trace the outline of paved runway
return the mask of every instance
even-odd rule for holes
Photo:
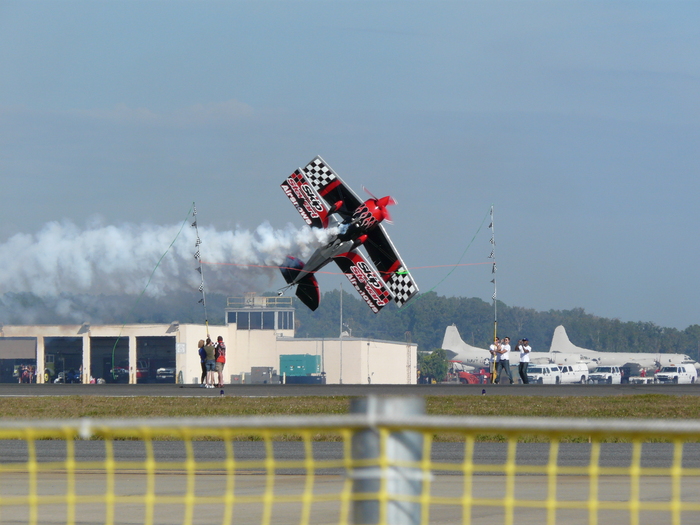
[[[637,385],[633,384],[609,385],[474,385],[449,384],[423,385],[228,385],[221,389],[204,389],[194,385],[158,384],[139,384],[135,385],[119,384],[88,385],[76,384],[25,384],[5,383],[0,385],[0,396],[49,396],[72,395],[123,396],[209,396],[213,397],[221,395],[221,390],[228,396],[259,397],[292,396],[353,396],[357,397],[371,395],[402,396],[426,396],[481,395],[484,390],[486,395],[531,396],[613,396],[647,394],[658,394],[700,396],[700,384],[686,385],[664,384]]]
[[[347,477],[343,469],[319,469],[311,479],[301,469],[277,470],[273,476],[266,476],[265,462],[255,469],[242,469],[230,479],[223,474],[224,445],[219,442],[198,442],[195,451],[197,462],[222,459],[221,468],[196,469],[194,477],[185,472],[162,470],[151,476],[138,469],[118,470],[108,476],[92,467],[79,469],[69,477],[59,466],[31,474],[22,469],[0,479],[0,496],[4,497],[1,523],[104,523],[112,507],[116,523],[139,524],[149,522],[166,524],[190,522],[199,524],[227,522],[226,512],[233,510],[235,522],[284,524],[306,522],[316,524],[341,522],[341,493]],[[429,505],[430,523],[439,525],[464,522],[462,502],[465,492],[485,503],[476,503],[467,511],[473,524],[509,523],[504,497],[511,482],[514,497],[522,502],[512,510],[518,524],[531,525],[547,522],[547,500],[552,494],[550,479],[544,475],[518,475],[511,480],[501,474],[480,473],[471,478],[468,486],[460,471],[433,471],[428,492],[434,497]],[[626,523],[653,524],[673,522],[670,511],[641,510],[638,521],[631,518],[629,511],[618,509],[635,493],[641,502],[653,505],[672,501],[674,484],[667,475],[643,476],[637,485],[624,475],[604,475],[595,479],[596,499],[601,507],[609,503],[617,507],[593,511],[598,523]],[[559,474],[556,479],[556,498],[563,508],[556,510],[557,523],[585,525],[591,523],[587,502],[592,486],[588,476]],[[673,460],[673,445],[661,443],[644,444],[641,462],[642,468],[669,468]],[[607,467],[628,467],[633,457],[631,444],[609,443],[602,446],[600,464]],[[508,445],[503,443],[477,443],[474,451],[475,465],[503,465]],[[558,463],[563,466],[586,466],[590,460],[590,444],[577,443],[561,445]],[[545,465],[548,460],[548,444],[520,443],[516,457],[517,465]],[[1,461],[8,469],[28,459],[26,444],[18,441],[0,441]],[[41,464],[65,460],[65,443],[58,441],[37,441],[36,446],[37,461]],[[462,462],[465,445],[457,443],[433,443],[432,460],[442,463]],[[238,461],[263,461],[268,456],[263,442],[235,442],[235,454]],[[153,451],[159,461],[183,462],[187,456],[183,443],[155,442]],[[75,441],[77,462],[104,460],[104,443],[97,441]],[[142,442],[114,442],[116,461],[142,461],[145,455]],[[304,459],[305,453],[302,443],[274,443],[274,458],[287,460]],[[342,459],[342,443],[314,443],[313,457],[320,460]],[[678,495],[683,502],[699,502],[700,477],[685,477]],[[700,460],[700,444],[685,445],[682,464],[686,468],[697,468]],[[301,516],[304,489],[312,490],[317,499],[309,505],[308,522]],[[38,496],[35,520],[25,500],[10,502],[10,498],[22,498],[34,490]],[[683,512],[683,523],[698,523],[700,512]],[[68,485],[74,495],[72,505],[65,505]],[[227,503],[227,496],[236,493],[236,502],[232,509]],[[114,494],[113,505],[105,505],[105,493]]]
[[[641,453],[641,468],[671,468],[674,457],[673,443],[644,443]],[[631,443],[602,443],[599,464],[608,467],[628,467],[632,464],[633,450]],[[561,466],[584,467],[590,464],[591,445],[587,443],[560,443],[557,463]],[[472,456],[476,465],[504,465],[507,455],[507,443],[493,442],[477,442]],[[183,463],[188,459],[186,445],[180,441],[156,441],[152,443],[154,459],[159,463]],[[549,443],[518,443],[515,462],[519,465],[546,465],[549,460]],[[35,442],[34,456],[40,464],[66,461],[66,442],[59,440],[40,440]],[[464,461],[465,445],[460,442],[432,442],[431,447],[431,461],[441,463],[460,463]],[[73,442],[73,458],[78,462],[104,461],[106,457],[105,442],[98,440],[78,440]],[[118,462],[144,462],[147,457],[144,443],[140,441],[117,441],[112,442],[113,459]],[[263,441],[237,441],[232,444],[236,461],[263,462],[268,456],[266,445]],[[0,440],[0,465],[23,463],[29,460],[27,443],[20,440]],[[225,444],[220,441],[198,441],[192,452],[194,460],[199,463],[222,458],[221,470],[225,468],[222,460],[226,457]],[[291,441],[273,442],[272,455],[276,460],[302,461],[308,458],[304,443]],[[312,453],[315,461],[343,461],[343,442],[313,442]],[[683,448],[682,468],[700,469],[700,443],[686,443]],[[304,470],[277,470],[277,474],[303,474]],[[323,474],[341,474],[344,470],[334,469],[321,469]],[[457,471],[441,473],[459,475]]]

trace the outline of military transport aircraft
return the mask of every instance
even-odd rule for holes
[[[337,264],[369,307],[376,313],[393,299],[400,308],[418,293],[418,288],[383,227],[382,221],[392,222],[387,207],[397,203],[391,196],[377,198],[367,191],[371,198],[363,201],[349,188],[321,157],[317,156],[306,167],[298,169],[281,184],[283,190],[307,224],[313,228],[324,228],[333,233],[329,242],[315,251],[306,263],[295,257],[288,256],[280,269],[288,285],[280,291],[280,295],[288,288],[296,286],[296,295],[310,310],[316,310],[320,301],[319,286],[314,274],[331,261]],[[357,250],[364,247],[372,264]]]
[[[530,353],[530,362],[534,364],[555,364],[561,366],[582,363],[586,364],[591,371],[600,366],[606,366],[629,367],[634,376],[642,370],[652,371],[664,366],[692,364],[696,369],[700,369],[700,364],[685,354],[618,352],[603,352],[590,350],[578,347],[571,343],[564,327],[560,325],[555,330],[549,352],[538,352],[534,351]],[[447,358],[477,368],[489,367],[490,351],[469,345],[462,340],[455,325],[447,327],[441,348],[447,351]],[[517,351],[512,351],[510,358],[511,367],[519,362],[519,355]]]
[[[550,348],[551,362],[558,365],[571,364],[575,362],[586,362],[591,371],[598,366],[606,366],[629,367],[634,376],[642,370],[653,371],[660,367],[687,364],[693,365],[696,369],[700,369],[700,364],[685,354],[621,352],[603,352],[585,349],[575,346],[569,339],[564,326],[560,325],[555,329]]]

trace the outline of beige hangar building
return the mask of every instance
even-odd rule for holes
[[[81,383],[114,381],[132,384],[159,381],[186,384],[199,384],[201,374],[198,341],[207,337],[206,325],[174,323],[167,324],[97,325],[46,325],[0,326],[0,382],[19,382],[25,369],[33,372],[37,383],[80,377]],[[409,342],[397,342],[347,337],[324,339],[294,338],[295,314],[290,297],[265,297],[248,294],[241,298],[230,298],[226,308],[224,325],[210,325],[208,331],[213,340],[222,335],[227,347],[227,360],[224,372],[225,383],[265,382],[259,379],[261,370],[280,372],[280,356],[297,355],[318,356],[315,360],[320,363],[320,374],[328,384],[415,384],[417,376],[417,345]],[[283,372],[279,380],[286,379]]]

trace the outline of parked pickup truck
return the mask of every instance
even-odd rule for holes
[[[655,381],[661,383],[681,383],[690,384],[695,383],[697,376],[697,371],[693,365],[681,365],[677,366],[663,366],[660,371],[655,374]]]
[[[597,383],[620,384],[622,376],[620,369],[616,366],[598,366],[589,376],[589,383]]]
[[[530,383],[549,384],[561,384],[561,373],[558,366],[554,365],[537,365],[528,367],[527,376]]]
[[[561,372],[561,384],[568,384],[577,383],[586,384],[588,379],[589,373],[588,366],[584,363],[578,363],[571,365],[560,365],[559,368]]]

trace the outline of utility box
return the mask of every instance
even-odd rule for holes
[[[279,378],[272,367],[252,367],[250,377],[252,384],[264,384],[279,383]],[[247,383],[247,377],[246,380]]]
[[[287,355],[280,355],[280,375],[286,374],[287,377],[294,376],[307,376],[321,373],[321,356],[317,355],[303,354],[289,354]]]

